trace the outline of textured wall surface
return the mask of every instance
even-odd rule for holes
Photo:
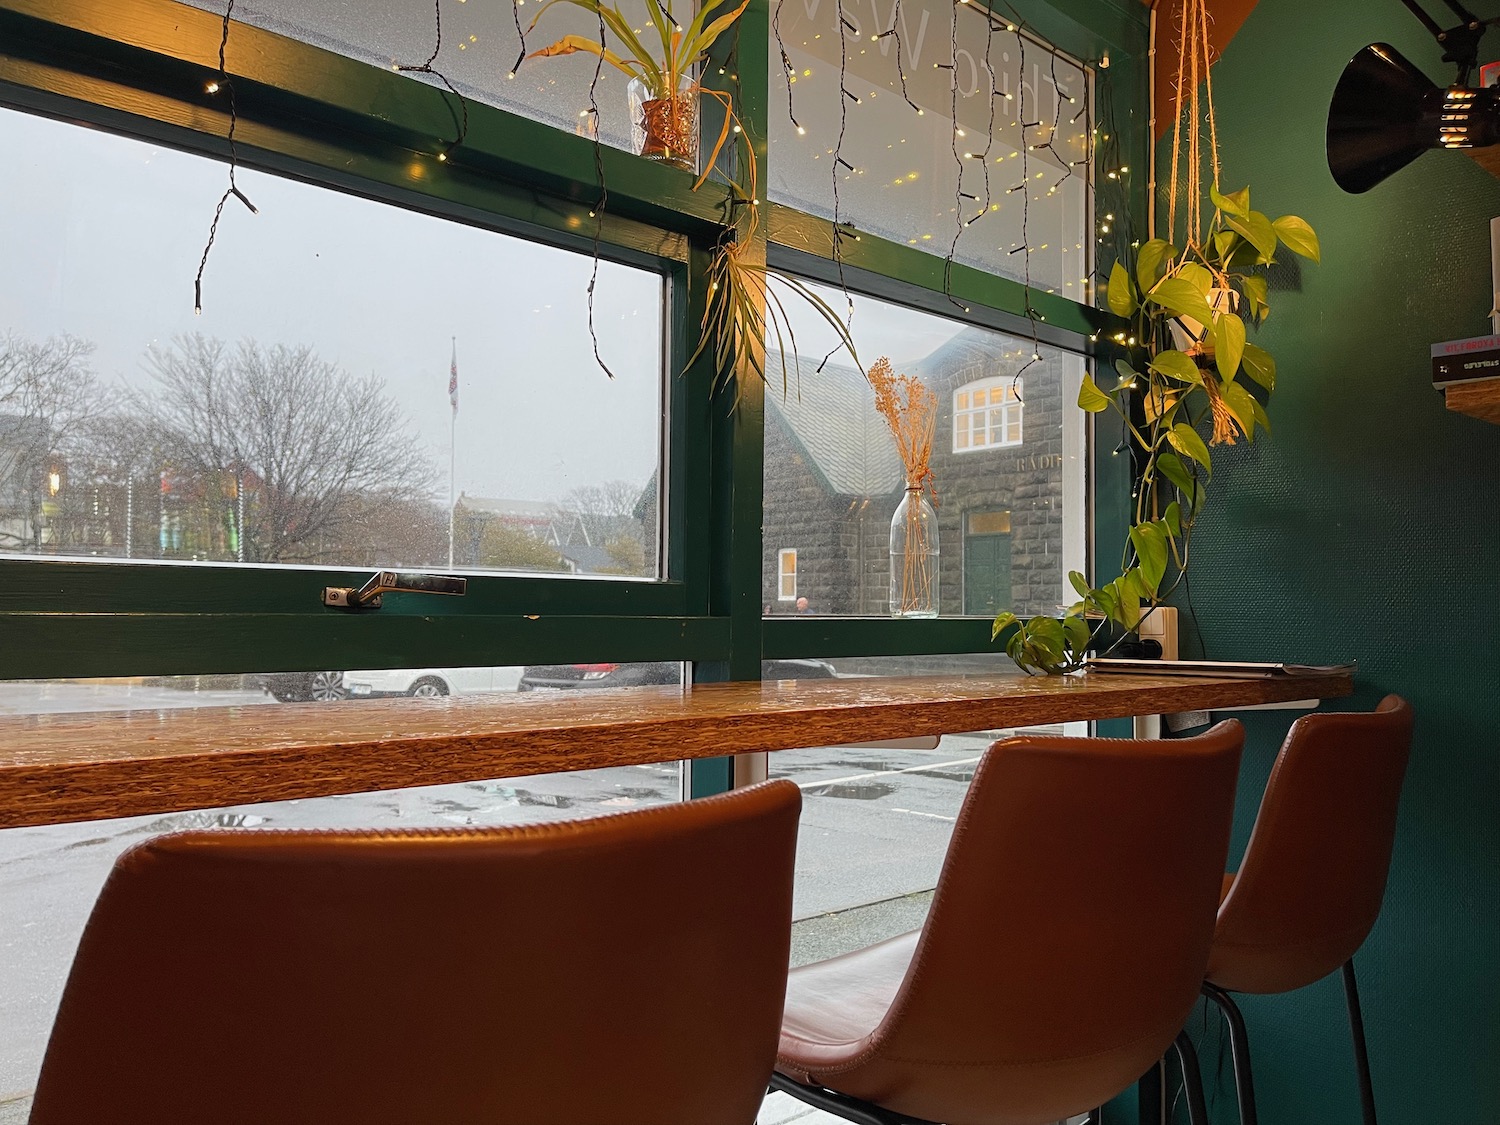
[[[1463,154],[1431,153],[1364,196],[1345,195],[1332,183],[1324,155],[1325,112],[1346,60],[1372,40],[1390,42],[1436,79],[1451,78],[1434,45],[1396,0],[1260,0],[1214,71],[1226,189],[1250,183],[1258,210],[1304,215],[1321,234],[1325,265],[1304,267],[1299,281],[1271,294],[1275,312],[1259,338],[1280,360],[1271,442],[1217,452],[1211,506],[1194,544],[1193,599],[1209,657],[1357,661],[1359,696],[1340,705],[1367,710],[1387,691],[1409,697],[1419,718],[1383,915],[1358,959],[1382,1125],[1500,1121],[1500,629],[1494,607],[1500,588],[1500,427],[1448,413],[1430,385],[1429,344],[1486,333],[1490,293],[1489,219],[1500,214],[1500,185]],[[1289,996],[1246,999],[1262,1120],[1273,1125],[1357,1121],[1359,1108],[1337,976]],[[1289,714],[1247,715],[1249,734],[1235,845],[1242,846]],[[1214,1120],[1234,1120],[1232,1096],[1221,1086]],[[1500,13],[1495,0],[1471,4],[1485,17]]]

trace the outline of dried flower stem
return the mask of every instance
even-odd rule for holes
[[[928,538],[936,531],[923,516],[922,498],[924,493],[937,502],[930,461],[935,429],[937,400],[935,394],[914,377],[896,374],[887,356],[878,358],[867,374],[875,393],[875,405],[890,429],[903,465],[908,501],[905,512],[901,586],[897,603],[890,607],[893,614],[918,613],[931,608],[936,553]]]

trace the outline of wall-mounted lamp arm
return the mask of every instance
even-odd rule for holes
[[[392,592],[411,592],[450,595],[462,595],[466,593],[467,578],[412,572],[378,571],[361,588],[324,587],[322,602],[328,606],[351,609],[379,609],[382,603],[382,594]]]
[[[1445,50],[1444,60],[1455,63],[1459,67],[1455,85],[1464,87],[1478,64],[1478,47],[1486,29],[1500,19],[1481,20],[1468,10],[1457,0],[1444,0],[1462,22],[1453,28],[1443,29],[1416,0],[1401,0],[1404,4]]]

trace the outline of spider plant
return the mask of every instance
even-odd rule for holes
[[[724,10],[734,0],[706,0],[685,30],[660,0],[645,0],[646,12],[660,42],[660,54],[653,54],[616,6],[596,0],[547,0],[536,14],[528,30],[534,29],[547,10],[559,3],[568,3],[594,14],[617,39],[624,53],[619,53],[598,41],[571,33],[528,57],[557,57],[581,52],[592,54],[632,78],[641,81],[652,98],[663,99],[678,95],[685,81],[691,85],[694,69],[708,54],[718,37],[734,25],[750,1],[744,0],[731,10]]]
[[[748,377],[766,381],[766,351],[772,336],[781,359],[783,394],[790,393],[786,347],[791,345],[794,370],[800,371],[795,338],[782,296],[773,287],[754,239],[760,220],[757,161],[746,130],[739,124],[729,93],[700,86],[692,79],[694,68],[707,57],[714,43],[737,22],[750,0],[705,0],[685,30],[661,0],[646,0],[646,11],[660,44],[660,55],[653,54],[616,6],[599,0],[546,0],[531,23],[533,30],[546,11],[558,3],[568,3],[594,14],[619,43],[623,54],[598,41],[571,33],[529,57],[557,57],[581,52],[594,55],[644,85],[653,99],[700,93],[719,102],[724,107],[719,135],[692,190],[696,191],[707,180],[733,130],[743,143],[743,182],[728,181],[730,215],[736,215],[723,229],[708,271],[709,295],[701,325],[700,342],[686,365],[690,366],[711,347],[718,375],[717,392],[733,381],[738,388]],[[858,368],[859,363],[847,323],[805,282],[782,275],[777,284],[804,301],[835,331],[839,348],[846,349]]]

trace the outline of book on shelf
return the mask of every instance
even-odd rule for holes
[[[1350,674],[1355,670],[1355,663],[1316,665],[1298,663],[1194,660],[1166,661],[1162,660],[1096,657],[1086,661],[1086,670],[1098,672],[1231,678],[1270,678],[1320,676]]]
[[[1439,343],[1431,345],[1434,389],[1442,389],[1456,383],[1492,378],[1500,378],[1500,334]]]

